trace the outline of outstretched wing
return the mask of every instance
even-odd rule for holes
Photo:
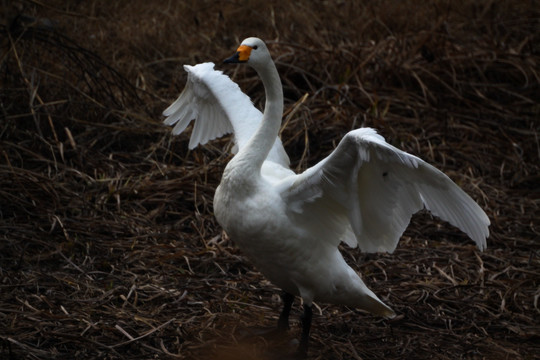
[[[175,125],[172,133],[176,135],[183,132],[193,119],[195,121],[189,144],[190,149],[233,131],[236,148],[240,149],[245,146],[258,127],[262,119],[262,113],[254,107],[249,97],[242,92],[238,85],[220,71],[214,70],[214,64],[210,62],[193,66],[185,65],[184,68],[188,75],[186,86],[176,101],[171,104],[162,114],[167,117],[163,122],[168,125]],[[289,166],[289,159],[283,148],[280,139],[276,137],[276,141],[267,159],[285,166]]]
[[[362,128],[348,133],[333,152],[320,163],[291,179],[282,188],[282,196],[291,210],[291,216],[297,221],[314,223],[317,232],[341,234],[338,238],[328,240],[338,244],[341,240],[352,246],[359,245],[362,251],[371,252],[385,251],[393,252],[401,236],[408,225],[413,214],[425,207],[435,215],[457,227],[469,235],[481,250],[485,249],[490,221],[479,205],[442,172],[418,158],[389,145],[374,129]]]
[[[212,63],[205,63],[194,66],[184,65],[184,68],[188,75],[186,86],[176,101],[171,104],[162,114],[167,117],[163,122],[168,125],[175,125],[172,132],[177,135],[183,132],[192,120],[203,119],[205,121],[196,121],[189,143],[189,148],[192,149],[200,144],[202,145],[213,139],[224,135],[233,131],[232,125],[224,111],[222,110],[222,106],[207,84],[210,77],[210,84],[226,84],[227,77],[213,70],[214,66]]]

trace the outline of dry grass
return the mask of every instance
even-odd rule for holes
[[[431,162],[449,175],[480,203],[492,221],[488,250],[480,254],[463,234],[423,213],[415,217],[394,254],[363,255],[358,250],[344,249],[347,260],[363,273],[367,284],[400,314],[394,321],[385,321],[346,307],[319,304],[314,323],[311,359],[534,359],[540,352],[539,308],[540,104],[540,15],[532,2],[499,1],[403,2],[376,1],[366,5],[335,1],[298,1],[294,5],[276,1],[194,2],[106,1],[1,1],[0,118],[0,357],[10,359],[122,359],[177,358],[264,359],[295,348],[288,342],[299,334],[296,323],[287,338],[269,342],[261,338],[242,338],[247,327],[274,324],[281,304],[276,291],[249,263],[220,230],[212,215],[212,196],[227,159],[227,138],[188,153],[188,134],[173,138],[161,123],[160,113],[177,95],[186,80],[179,65],[224,59],[244,37],[254,35],[268,40],[285,86],[287,127],[281,133],[295,168],[300,170],[326,156],[345,132],[358,126],[373,126],[394,144]],[[260,107],[263,100],[262,86],[251,70],[217,65],[233,76]]]

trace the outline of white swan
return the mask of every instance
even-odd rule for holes
[[[283,94],[279,76],[265,43],[256,37],[244,40],[234,56],[224,62],[231,63],[246,63],[254,68],[262,80],[266,94],[264,115],[254,108],[248,97],[228,77],[213,69],[213,63],[184,67],[188,73],[187,85],[177,100],[164,112],[166,125],[176,124],[172,133],[180,134],[192,120],[196,120],[189,145],[190,149],[232,130],[238,151],[225,168],[214,198],[215,215],[221,226],[264,275],[284,291],[284,307],[278,323],[278,329],[287,330],[289,313],[295,295],[301,296],[304,302],[303,331],[298,350],[299,356],[305,356],[307,352],[313,300],[354,306],[385,317],[394,317],[394,312],[366,287],[358,274],[347,265],[337,247],[340,241],[367,252],[393,251],[413,214],[425,207],[435,215],[451,223],[469,235],[481,250],[485,249],[490,221],[482,209],[463,191],[444,174],[422,160],[390,145],[373,129],[363,128],[348,132],[330,156],[298,175],[289,169],[289,160],[278,137],[283,109]]]

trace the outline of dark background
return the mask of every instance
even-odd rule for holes
[[[389,142],[428,161],[446,173],[479,203],[492,222],[487,251],[480,253],[464,233],[423,213],[415,216],[394,254],[364,255],[356,249],[343,248],[346,260],[361,273],[368,286],[399,314],[390,322],[348,307],[316,304],[310,359],[533,359],[539,355],[539,186],[540,145],[539,141],[540,19],[536,1],[348,1],[227,1],[3,1],[0,21],[0,359],[148,359],[152,358],[211,359],[269,359],[293,350],[290,340],[298,337],[299,301],[293,307],[293,326],[287,338],[274,341],[243,337],[250,326],[274,326],[281,305],[277,290],[257,272],[222,231],[212,215],[212,197],[229,156],[227,137],[190,152],[187,148],[189,132],[174,138],[162,123],[161,112],[177,97],[187,79],[180,65],[212,61],[235,80],[260,108],[264,101],[263,88],[252,69],[221,65],[247,35],[266,39],[281,75],[286,97],[282,138],[295,170],[306,169],[328,154],[347,131],[364,125],[376,128]]]

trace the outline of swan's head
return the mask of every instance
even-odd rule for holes
[[[257,65],[266,63],[270,60],[271,62],[271,56],[265,44],[261,39],[255,37],[251,37],[245,39],[238,48],[235,54],[231,57],[224,60],[224,63],[247,63],[253,67],[257,68]]]

